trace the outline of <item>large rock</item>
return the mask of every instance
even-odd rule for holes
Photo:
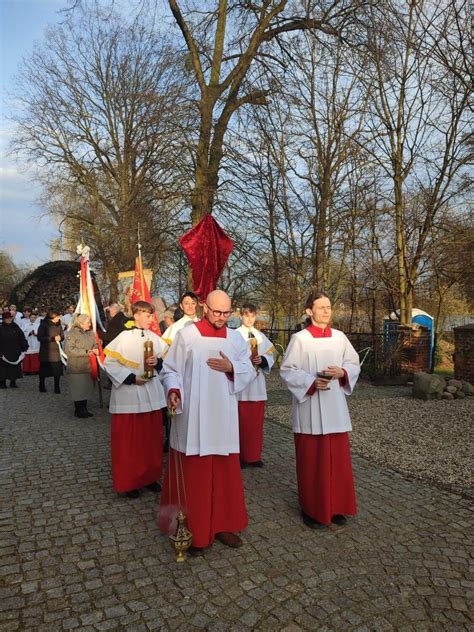
[[[445,400],[454,400],[454,395],[451,393],[447,391],[446,391],[442,393],[442,399]]]
[[[457,399],[462,399],[466,397],[466,394],[461,390],[457,390],[454,396]]]
[[[463,380],[462,383],[462,391],[468,396],[474,396],[474,386],[468,382]]]
[[[437,375],[421,372],[415,374],[414,377],[412,393],[415,398],[427,400],[441,399],[444,390],[446,386],[446,380],[442,377]]]
[[[459,389],[456,386],[452,385],[448,385],[445,390],[450,393],[454,395]]]

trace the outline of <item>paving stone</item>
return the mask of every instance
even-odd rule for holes
[[[93,401],[94,419],[77,422],[71,417],[68,395],[37,397],[37,378],[24,378],[18,391],[0,391],[0,408],[9,410],[0,458],[3,468],[2,490],[12,502],[0,512],[0,630],[67,630],[179,630],[204,629],[220,631],[264,630],[294,632],[302,630],[417,631],[474,630],[470,605],[474,597],[474,581],[471,567],[474,550],[471,538],[473,530],[472,496],[457,494],[410,479],[354,455],[359,514],[344,527],[311,532],[300,520],[297,498],[293,439],[288,427],[290,408],[273,407],[286,417],[283,423],[267,422],[265,433],[265,469],[243,471],[250,523],[243,535],[244,547],[234,551],[217,543],[200,558],[189,558],[183,565],[175,564],[168,540],[159,534],[156,527],[156,495],[144,494],[133,503],[112,493],[110,476],[109,415]],[[35,417],[24,413],[35,401]]]

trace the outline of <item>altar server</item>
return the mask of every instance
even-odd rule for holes
[[[242,324],[237,330],[242,336],[248,345],[251,361],[255,368],[254,378],[247,388],[238,394],[240,451],[240,462],[242,468],[263,466],[262,456],[265,409],[265,403],[267,399],[265,376],[269,374],[274,362],[273,356],[274,348],[270,340],[260,331],[254,327],[257,314],[257,309],[255,305],[248,303],[243,305],[240,311]]]
[[[243,544],[237,532],[242,531],[248,523],[239,457],[238,401],[237,394],[246,388],[254,378],[255,370],[250,362],[248,345],[237,331],[228,329],[226,324],[231,312],[231,300],[225,292],[216,290],[209,294],[206,300],[203,320],[180,329],[166,357],[160,376],[167,393],[168,407],[177,413],[171,423],[169,461],[164,480],[160,511],[159,526],[164,534],[174,530],[174,521],[181,499],[188,521],[188,526],[193,535],[193,554],[198,553],[217,538],[225,545],[236,548]]]
[[[36,312],[32,311],[30,314],[28,319],[23,319],[23,332],[27,340],[29,346],[25,353],[25,357],[23,361],[22,368],[24,374],[38,374],[40,369],[40,362],[39,357],[40,343],[38,339],[38,329],[41,321],[39,320]]]
[[[175,338],[178,331],[192,323],[198,321],[197,310],[199,300],[196,294],[190,291],[187,291],[181,296],[179,304],[180,309],[183,313],[183,316],[169,326],[163,334],[163,339],[166,344],[170,346]]]
[[[158,482],[161,476],[163,445],[163,428],[161,408],[166,406],[163,388],[154,369],[153,377],[148,379],[144,377],[146,367],[156,367],[158,359],[167,351],[167,345],[150,328],[155,309],[153,305],[145,301],[138,301],[132,305],[134,324],[117,336],[104,350],[106,358],[104,367],[112,382],[112,389],[109,409],[112,414],[111,437],[112,469],[113,484],[115,492],[122,492],[130,498],[137,498],[140,494],[140,489],[145,487],[157,493],[161,489]],[[154,354],[148,358],[145,366],[144,351],[144,341],[152,341]]]
[[[310,294],[306,303],[306,312],[310,319],[308,327],[292,336],[279,373],[293,395],[292,422],[295,443],[298,492],[303,521],[308,527],[316,528],[333,523],[341,525],[346,523],[346,515],[356,515],[356,503],[349,442],[349,433],[352,428],[345,396],[352,394],[360,371],[359,358],[345,334],[329,326],[332,314],[331,303],[327,295],[321,292]]]

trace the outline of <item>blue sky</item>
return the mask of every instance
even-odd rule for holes
[[[33,173],[26,171],[24,166],[16,163],[6,153],[13,126],[8,117],[13,107],[10,95],[14,85],[14,77],[22,58],[33,50],[35,42],[42,39],[44,28],[49,24],[61,22],[64,17],[58,12],[67,6],[67,0],[0,0],[1,47],[0,70],[1,83],[0,88],[1,117],[0,126],[0,250],[6,250],[12,257],[16,264],[40,265],[50,259],[49,240],[58,236],[58,232],[48,217],[40,217],[45,211],[36,203],[41,189],[32,181]]]

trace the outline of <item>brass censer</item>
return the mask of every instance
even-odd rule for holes
[[[154,367],[147,364],[147,359],[154,355],[153,344],[152,340],[146,340],[144,343],[144,377],[147,379],[151,379],[154,374]]]
[[[180,510],[177,519],[177,527],[175,533],[169,536],[171,544],[175,551],[177,556],[175,561],[179,563],[186,561],[185,553],[192,543],[192,533],[187,528],[185,523],[186,517],[182,510]]]

